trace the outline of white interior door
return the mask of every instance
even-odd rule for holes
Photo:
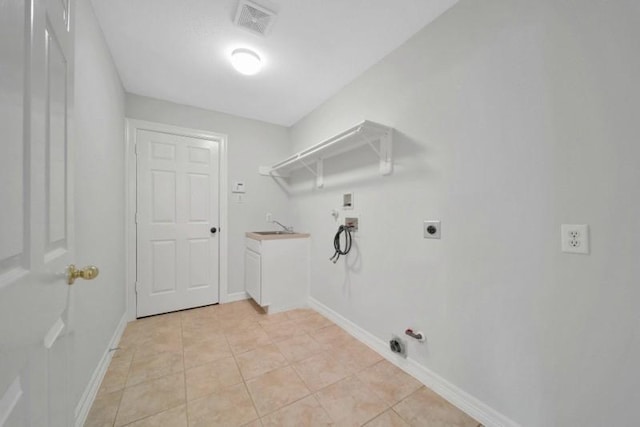
[[[136,133],[137,175],[137,315],[139,317],[217,303],[219,296],[219,189],[219,142],[168,133],[137,129]]]
[[[69,0],[0,0],[0,138],[2,151],[0,161],[0,426],[66,426],[72,423],[70,395],[73,341],[73,308],[71,287],[67,285],[64,275],[66,265],[72,263],[74,242],[73,234],[71,153],[70,126],[73,79],[73,38]]]

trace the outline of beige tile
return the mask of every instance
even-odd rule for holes
[[[312,332],[322,328],[334,325],[330,320],[321,315],[317,313],[312,313],[310,315],[297,320],[298,327],[306,332]]]
[[[257,419],[243,425],[242,427],[263,427],[263,425],[260,419]]]
[[[208,340],[184,347],[184,363],[186,369],[209,363],[214,361],[233,356],[225,338],[217,338],[216,339]]]
[[[213,306],[208,306],[191,309],[181,311],[180,314],[182,322],[199,319],[213,319],[217,318],[218,305],[211,305]]]
[[[331,420],[325,411],[314,396],[309,396],[283,408],[263,418],[262,423],[264,427],[310,427],[331,426]]]
[[[337,325],[331,325],[312,332],[309,335],[318,342],[328,347],[342,348],[348,345],[354,344],[357,340]]]
[[[430,390],[425,387],[422,387],[392,408],[411,425],[419,426],[426,425],[436,427],[477,427],[479,423]]]
[[[298,328],[296,322],[289,320],[281,321],[276,323],[268,322],[260,322],[263,329],[271,339],[274,342],[276,342],[291,338],[295,336],[300,335],[305,333],[302,329]]]
[[[280,312],[273,314],[267,314],[260,318],[259,322],[261,326],[268,325],[275,325],[290,320],[286,312]]]
[[[126,358],[113,358],[111,361],[100,387],[100,393],[108,393],[122,389],[125,387],[131,363],[131,359],[124,357]]]
[[[283,355],[291,362],[296,362],[307,358],[317,354],[325,350],[324,346],[312,339],[307,333],[282,341],[276,342],[276,345]]]
[[[333,347],[329,350],[333,357],[346,367],[351,373],[357,373],[383,360],[382,356],[365,345],[357,341],[342,347]]]
[[[181,319],[181,315],[179,311],[173,313],[169,313],[141,318],[128,323],[126,330],[134,332],[139,331],[149,332],[151,330],[161,329],[166,328],[179,327]]]
[[[93,403],[84,426],[87,427],[100,427],[113,426],[123,391],[119,390],[114,392],[106,393],[99,393]]]
[[[153,333],[150,337],[143,339],[135,344],[135,349],[134,360],[152,356],[158,353],[182,353],[182,334],[180,328],[169,330],[159,333]]]
[[[217,311],[217,313],[220,318],[245,317],[257,317],[264,314],[264,310],[263,310],[253,302],[249,300],[244,300],[220,305]]]
[[[241,373],[245,380],[253,378],[278,368],[288,365],[288,362],[275,345],[267,345],[248,352],[243,353],[237,356],[237,360]]]
[[[182,312],[181,322],[182,322],[183,333],[185,328],[207,328],[211,330],[217,330],[221,329],[221,323],[215,311],[208,307],[190,310]]]
[[[235,313],[224,314],[218,315],[218,320],[223,329],[228,330],[242,328],[246,328],[245,324],[252,324],[256,326],[259,326],[258,322],[261,320],[255,313]]]
[[[367,386],[358,379],[352,376],[330,386],[318,392],[316,396],[333,421],[344,425],[357,424],[362,424],[374,418],[387,409],[387,405],[374,393],[367,388]]]
[[[186,375],[187,399],[192,400],[217,392],[235,384],[242,383],[243,380],[235,361],[234,357],[227,357],[216,361],[187,370]]]
[[[135,345],[153,338],[160,335],[164,335],[179,332],[181,326],[180,313],[172,313],[170,314],[160,315],[136,320],[128,324],[122,336],[121,344],[133,344]]]
[[[338,360],[333,357],[330,353],[324,352],[301,361],[294,364],[295,369],[308,387],[315,391],[334,383],[350,375],[351,371],[349,367],[343,364]]]
[[[183,326],[182,336],[183,344],[185,347],[200,343],[204,341],[217,340],[224,340],[225,336],[222,329],[208,325],[202,325],[196,326],[190,325],[192,326]]]
[[[348,345],[342,350],[348,352],[351,356],[352,360],[355,361],[358,368],[358,370],[365,368],[383,360],[383,357],[378,353],[366,345],[358,341]]]
[[[222,324],[217,316],[212,315],[210,316],[192,316],[186,317],[182,320],[182,324],[183,332],[185,328],[207,328],[211,330],[222,330]]]
[[[310,392],[290,365],[270,372],[248,381],[246,383],[259,414],[262,416],[275,411],[308,395]]]
[[[227,334],[227,339],[234,354],[240,354],[272,343],[267,334],[259,326],[254,329],[248,329],[237,333]]]
[[[122,349],[118,347],[113,351],[112,359],[116,359],[132,361],[134,353],[134,349]]]
[[[174,373],[183,371],[183,358],[182,354],[176,353],[160,353],[146,358],[136,358],[131,365],[126,384],[127,387]]]
[[[186,405],[181,405],[177,407],[151,416],[127,425],[127,427],[187,427],[187,420]]]
[[[245,300],[252,310],[259,315],[263,316],[267,314],[263,308],[259,305],[252,299],[248,299],[246,300]]]
[[[410,427],[407,423],[391,409],[389,409],[371,421],[365,424],[365,427]]]
[[[357,374],[358,378],[380,397],[390,406],[395,404],[420,388],[422,384],[406,373],[386,360],[384,360],[362,371]]]
[[[294,309],[286,312],[287,316],[290,320],[292,320],[296,321],[309,316],[316,313],[313,309],[307,308],[300,308],[298,309]]]
[[[128,323],[127,324],[124,329],[121,337],[120,338],[121,341],[128,338],[129,337],[134,337],[134,335],[137,339],[140,335],[140,332],[142,332],[142,328],[141,327],[137,325],[138,320],[135,320]]]
[[[220,319],[220,328],[227,336],[232,335],[243,333],[243,331],[260,329],[259,321],[256,318],[240,316],[240,317],[236,319],[232,318],[224,318]]]
[[[122,426],[134,421],[150,416],[185,403],[184,373],[174,374],[127,388],[124,391],[118,412],[115,425]]]
[[[194,400],[188,402],[188,421],[190,427],[211,426],[222,426],[226,427],[241,426],[258,418],[257,414],[244,384],[238,384],[203,398]]]

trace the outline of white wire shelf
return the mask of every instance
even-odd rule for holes
[[[291,172],[298,169],[305,168],[315,175],[318,187],[323,187],[323,160],[366,145],[370,147],[378,156],[380,160],[380,174],[385,175],[392,173],[392,128],[373,122],[365,120],[357,125],[342,132],[328,139],[299,152],[271,166],[260,167],[259,172],[263,175],[283,177],[288,177]],[[311,167],[315,164],[315,169]]]

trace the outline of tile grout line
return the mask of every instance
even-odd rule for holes
[[[338,383],[353,377],[354,378],[358,379],[356,374],[351,374],[345,377],[344,377],[337,381],[317,390],[314,394],[322,408],[323,408],[328,415],[328,410],[324,406],[321,400],[317,396],[320,392],[329,388],[333,386]],[[381,412],[372,417],[373,418],[368,419],[360,424],[362,426],[369,422],[388,410],[393,408],[391,405],[387,405],[384,400],[380,399],[385,405],[385,409]],[[336,423],[341,420],[334,420],[329,414],[329,418]],[[373,394],[379,398],[375,393]]]
[[[395,409],[396,406],[408,399],[424,387],[426,388],[426,386],[422,385],[416,390],[415,390],[411,393],[391,406],[390,408],[404,421],[408,424],[410,425],[410,424],[409,420],[407,420],[398,412]]]
[[[317,390],[311,392],[311,396],[317,401],[324,412],[332,422],[340,422],[332,418],[317,395],[324,390],[344,380],[352,377],[362,382],[358,377],[357,374],[362,371],[381,362],[381,360],[367,367],[357,370],[342,378]],[[311,334],[333,326],[338,327],[340,331],[347,332],[338,325],[333,322],[330,324],[311,331],[304,331],[313,341],[322,346],[324,350],[314,355],[308,357],[295,363],[298,363],[320,354],[327,354],[333,358],[333,356],[330,352],[332,345],[321,342]],[[371,418],[365,421],[360,425],[363,425],[373,420],[388,410],[392,409],[392,405],[387,404],[375,391],[373,394],[385,404],[385,409]],[[306,383],[296,368],[295,364],[291,364],[294,370],[303,383]]]
[[[132,388],[143,384],[152,381],[158,380],[176,374],[175,372],[170,372],[162,375],[156,378],[151,379],[134,384],[129,387],[126,386],[130,374],[137,349],[134,349],[132,356],[131,361],[125,382],[125,385],[122,390],[122,394],[120,402],[118,406],[118,413],[124,396],[124,391],[128,388]],[[132,421],[121,427],[125,427],[137,422],[157,415],[162,413],[176,408],[182,405],[182,404],[170,407],[157,412]],[[184,369],[184,348],[182,344],[181,346],[183,354],[183,374],[185,386],[185,397],[184,401],[185,409],[185,415],[187,410],[186,405],[186,372]],[[181,345],[182,343],[182,316],[180,316],[180,323]],[[144,359],[156,356],[149,356]],[[114,418],[114,426],[116,421]],[[117,413],[116,418],[117,420]]]
[[[317,402],[320,407],[327,417],[327,419],[331,420],[332,422],[336,422],[338,421],[334,421],[332,417],[330,415],[327,410],[319,399],[316,395],[315,393],[313,394],[312,395],[313,399]]]
[[[296,375],[298,376],[298,378],[307,389],[309,390],[309,394],[308,394],[293,401],[288,404],[277,409],[267,413],[263,416],[259,417],[262,418],[273,414],[278,411],[288,407],[310,396],[314,396],[314,393],[307,385],[302,379],[292,364],[288,365],[284,367],[291,367]],[[283,367],[279,368],[276,369],[278,369],[285,368]]]
[[[125,379],[124,384],[121,390],[121,395],[119,400],[117,409],[113,421],[112,426],[116,427],[115,426],[122,402],[123,401],[127,383],[131,370],[133,363],[134,358],[137,350],[135,347],[132,352],[131,358]],[[110,364],[114,361],[112,357]],[[129,327],[129,322],[125,328]],[[119,347],[120,342],[119,340],[118,345]],[[121,336],[120,340],[123,338]]]
[[[252,395],[251,394],[246,383],[246,381],[243,375],[237,360],[236,355],[233,351],[231,351],[232,357],[233,357],[236,364],[238,370],[242,379],[242,383],[244,386],[245,390],[251,401],[254,408],[254,410],[258,418],[256,419],[260,420],[260,416],[259,412]],[[225,340],[227,340],[227,346],[228,344],[231,350],[231,347],[225,335]]]
[[[181,343],[182,355],[183,375],[184,391],[184,395],[185,415],[186,419],[187,427],[189,427],[189,412],[187,392],[187,378],[185,358],[184,333],[183,315],[181,312],[180,317]]]
[[[181,405],[172,406],[159,412],[153,414],[147,415],[141,418],[132,421],[121,427],[126,427],[138,422],[142,421],[155,416],[169,411],[177,408],[183,405],[184,404],[179,404]]]
[[[313,392],[301,378],[293,365],[293,362],[289,361],[282,353],[275,343],[261,325],[258,320],[257,324],[269,338],[271,345],[275,346],[277,350],[283,357],[288,364],[284,366],[270,370],[265,373],[261,374],[262,375],[268,374],[270,372],[287,367],[291,367],[296,375],[309,391],[310,393],[280,408],[262,415],[259,412],[254,399],[248,387],[247,380],[244,375],[237,360],[236,354],[232,351],[232,354],[240,372],[246,390],[251,400],[257,415],[258,415],[258,420],[262,425],[262,418],[266,417],[273,414],[278,411],[296,403],[310,396],[313,396]],[[248,352],[244,352],[237,355],[243,354]]]
[[[394,409],[395,405],[394,405],[389,409],[395,414],[402,420],[409,425],[410,425],[409,420],[407,420],[403,417]],[[398,403],[400,403],[399,401]]]
[[[184,347],[182,344],[182,367],[184,376],[185,390],[185,402],[182,404],[170,407],[154,414],[151,414],[139,419],[132,421],[121,427],[126,427],[138,422],[155,416],[179,407],[185,404],[185,416],[187,416],[187,402],[186,395],[187,391],[186,378],[186,372],[184,364]],[[182,343],[182,316],[180,316],[180,339]],[[169,373],[148,381],[153,381],[157,379],[163,378],[176,373]],[[131,387],[134,387],[147,381],[142,382],[137,384],[132,385]],[[133,357],[135,354],[135,350],[134,354],[131,359],[131,365],[133,365]],[[187,427],[189,422],[188,417],[187,418]],[[123,396],[124,394],[124,388],[123,390]],[[128,374],[127,377],[128,380]]]

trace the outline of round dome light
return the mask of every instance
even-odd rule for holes
[[[262,64],[261,59],[257,53],[245,48],[237,48],[231,54],[231,62],[235,69],[242,74],[247,75],[254,75],[260,71]]]

